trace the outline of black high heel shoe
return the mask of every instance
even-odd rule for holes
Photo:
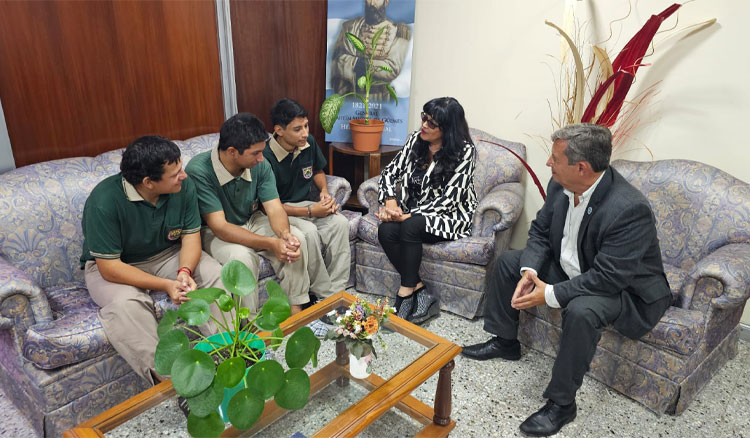
[[[409,317],[408,320],[414,324],[420,325],[432,318],[438,316],[440,312],[439,302],[437,297],[422,287],[417,295],[416,291],[412,296],[416,294],[416,307],[413,312]]]

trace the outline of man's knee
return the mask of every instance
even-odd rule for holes
[[[585,299],[586,297],[579,297],[571,300],[563,310],[563,316],[566,325],[571,324],[589,326],[593,328],[600,328],[607,324],[600,316],[590,301]]]
[[[496,274],[503,275],[509,275],[520,278],[520,259],[521,251],[517,250],[510,250],[502,253],[493,260],[491,266],[491,271]]]

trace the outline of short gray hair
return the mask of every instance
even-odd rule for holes
[[[568,164],[572,165],[578,162],[585,161],[589,163],[595,172],[600,172],[604,170],[608,167],[612,149],[612,138],[610,130],[606,127],[594,124],[586,123],[579,123],[566,126],[554,132],[551,137],[552,141],[563,140],[567,141],[567,146],[564,152],[568,159]]]

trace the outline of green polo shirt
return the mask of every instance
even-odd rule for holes
[[[227,222],[237,225],[243,225],[248,222],[254,211],[258,209],[260,203],[279,198],[276,188],[271,167],[264,161],[259,163],[250,169],[246,169],[239,176],[235,177],[228,172],[219,159],[218,147],[211,150],[197,155],[191,159],[185,169],[195,183],[197,190],[199,212],[203,215],[223,210]]]
[[[315,173],[323,170],[327,162],[313,136],[309,134],[307,143],[304,147],[296,148],[292,153],[286,152],[273,136],[268,139],[263,153],[265,159],[271,166],[276,179],[276,186],[282,203],[300,202],[309,199],[310,187]]]
[[[199,232],[201,223],[197,205],[195,185],[188,179],[183,180],[181,192],[161,195],[156,206],[144,200],[133,186],[118,173],[103,180],[95,187],[87,199],[84,207],[82,219],[82,229],[84,237],[83,252],[80,260],[82,269],[87,261],[97,259],[119,259],[125,263],[133,263],[143,261],[180,242],[181,235]]]

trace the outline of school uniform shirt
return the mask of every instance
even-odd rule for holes
[[[137,190],[118,173],[103,180],[94,188],[85,203],[82,220],[82,228],[84,239],[80,264],[82,270],[86,261],[98,259],[119,259],[126,264],[144,261],[180,242],[180,236],[199,232],[201,224],[198,210],[195,184],[188,178],[183,181],[180,192],[160,195],[156,205],[144,200]]]
[[[274,136],[268,138],[263,153],[265,161],[270,164],[276,179],[276,186],[282,203],[294,203],[308,200],[314,174],[323,170],[327,162],[313,136],[309,135],[306,144],[302,147],[296,148],[291,152],[287,152],[278,142]]]
[[[435,187],[430,183],[435,164],[434,160],[427,169],[418,192],[420,196],[414,208],[407,208],[412,203],[409,198],[409,184],[414,184],[410,177],[417,171],[415,162],[409,158],[419,135],[419,130],[410,136],[402,149],[382,172],[379,184],[379,203],[384,204],[386,197],[395,197],[403,211],[413,215],[423,215],[426,219],[426,231],[434,235],[452,240],[469,236],[471,232],[473,215],[478,203],[474,187],[474,179],[476,147],[469,143],[464,144],[461,154],[461,159],[453,174],[446,184]],[[396,187],[400,183],[400,190],[397,196]]]

